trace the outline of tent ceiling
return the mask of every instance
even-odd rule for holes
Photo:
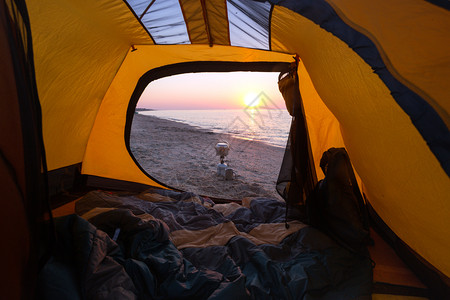
[[[180,5],[178,0],[166,0],[162,1],[144,0],[127,0],[128,4],[131,6],[135,13],[140,19],[142,23],[147,29],[157,44],[190,44],[189,36]]]
[[[252,48],[267,50],[270,50],[269,31],[270,33],[270,19],[271,5],[267,2],[260,2],[245,0],[228,0],[227,5],[231,45]]]
[[[156,44],[217,44],[237,46],[265,50],[270,50],[270,17],[272,6],[268,1],[232,0],[225,1],[226,6],[222,7],[205,1],[194,1],[185,0],[181,1],[173,0],[127,0],[128,4],[152,36]],[[216,32],[217,17],[221,15],[225,16],[227,29]],[[196,6],[195,13],[190,9]]]

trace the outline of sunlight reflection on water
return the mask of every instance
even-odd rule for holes
[[[274,146],[285,147],[289,132],[291,117],[286,110],[282,109],[271,110],[263,109],[251,108],[246,110],[168,110],[146,111],[139,111],[140,114],[153,116],[184,123],[194,126],[220,133],[227,133],[239,138],[250,140],[262,141]]]

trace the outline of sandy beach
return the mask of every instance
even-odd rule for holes
[[[285,149],[260,142],[235,138],[227,134],[221,134],[177,122],[139,114],[134,114],[130,140],[131,149],[135,157],[144,169],[155,178],[169,186],[183,190],[190,191],[203,195],[221,198],[236,199],[241,199],[245,197],[260,196],[281,199],[275,190],[275,186]],[[215,152],[214,146],[220,141],[227,141],[232,149],[226,159],[226,163],[234,170],[236,175],[234,180],[226,181],[221,177],[216,175],[216,167],[219,162],[219,158]]]

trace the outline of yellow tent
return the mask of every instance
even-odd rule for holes
[[[450,90],[448,86],[450,75],[450,14],[447,1],[399,0],[318,0],[314,1],[188,0],[173,1],[113,0],[41,0],[11,1],[2,4],[19,24],[25,19],[22,8],[26,5],[31,31],[32,45],[24,42],[26,49],[32,46],[36,84],[42,113],[42,130],[49,176],[61,181],[63,173],[80,169],[82,174],[160,187],[137,164],[128,147],[131,118],[136,104],[130,99],[137,99],[148,81],[168,75],[201,71],[272,70],[279,63],[289,63],[297,53],[300,58],[298,73],[316,169],[322,153],[331,147],[345,147],[362,182],[363,190],[371,207],[401,242],[445,284],[449,286],[450,266],[450,131]]]

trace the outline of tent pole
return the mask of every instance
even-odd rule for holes
[[[211,47],[213,46],[213,42],[210,29],[207,12],[205,1],[206,0],[201,0],[201,4],[202,8],[204,21],[205,23],[206,31],[208,39],[209,45]]]
[[[152,0],[150,3],[143,12],[139,18],[139,20],[142,20],[143,16],[146,14],[149,9],[153,4],[156,0]]]

